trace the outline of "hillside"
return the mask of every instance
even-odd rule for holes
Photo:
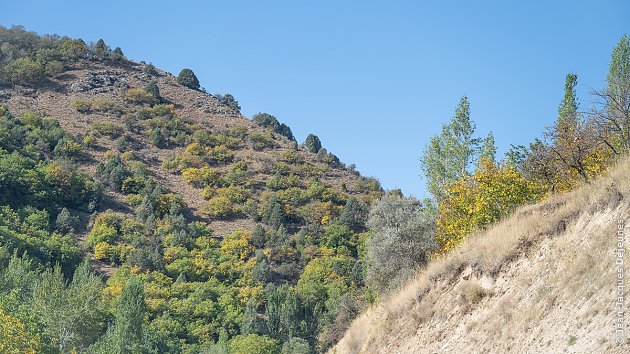
[[[193,142],[192,133],[201,129],[210,135],[233,134],[229,154],[233,153],[233,157],[221,163],[213,164],[219,173],[225,173],[239,161],[245,162],[252,187],[261,193],[268,189],[264,183],[278,171],[288,175],[293,174],[298,176],[301,184],[307,184],[311,178],[318,178],[323,185],[341,192],[343,184],[347,187],[343,192],[366,201],[370,200],[370,191],[364,188],[372,181],[366,181],[340,164],[331,164],[318,160],[316,154],[290,146],[291,141],[282,136],[256,124],[233,109],[220,102],[212,95],[180,85],[172,74],[151,68],[152,73],[145,72],[147,65],[130,62],[115,65],[84,60],[62,74],[48,80],[41,86],[18,86],[0,91],[0,104],[5,105],[15,116],[20,116],[25,112],[34,112],[39,115],[56,119],[64,130],[80,140],[87,134],[95,136],[97,141],[81,157],[80,168],[93,175],[98,163],[105,161],[107,152],[116,151],[116,140],[122,136],[129,141],[128,148],[121,152],[131,152],[133,161],[140,161],[146,165],[152,178],[169,190],[180,195],[193,214],[203,218],[201,210],[205,202],[201,191],[183,180],[180,172],[164,168],[164,163],[177,154],[181,154],[186,146]],[[147,125],[139,130],[130,130],[125,128],[125,120],[149,104],[134,104],[125,99],[125,93],[130,89],[144,89],[151,81],[155,81],[165,102],[174,105],[174,116],[179,120],[180,128],[188,136],[180,142],[158,147],[151,142],[149,134],[151,127]],[[253,228],[254,224],[246,218],[228,221],[205,218],[218,235],[225,236],[239,228]],[[97,108],[82,113],[72,106],[75,102],[96,103],[109,107],[101,110]],[[101,131],[103,123],[110,124],[116,131],[110,133]],[[254,148],[253,138],[261,138],[262,147]],[[111,195],[114,200],[121,201],[121,195]],[[381,188],[377,186],[373,191],[378,195]]]
[[[336,353],[551,353],[627,353],[629,345],[616,346],[615,324],[618,319],[616,310],[630,308],[628,296],[616,309],[617,278],[616,252],[628,253],[628,246],[618,252],[617,237],[618,225],[627,223],[629,212],[630,183],[627,177],[630,172],[630,160],[625,159],[608,174],[595,182],[567,194],[556,196],[538,204],[520,208],[513,215],[474,237],[443,259],[434,260],[402,289],[356,319],[340,343],[329,352]],[[626,319],[625,332],[630,330]]]
[[[175,76],[143,62],[137,63],[125,58],[120,47],[113,50],[102,41],[93,44],[66,37],[38,35],[18,27],[0,30],[0,294],[0,315],[9,327],[0,329],[0,352],[125,352],[195,353],[213,351],[249,352],[246,348],[263,343],[260,350],[307,352],[326,350],[344,331],[367,289],[362,279],[361,247],[367,231],[365,224],[369,204],[384,193],[377,179],[364,177],[322,147],[318,137],[311,135],[299,145],[289,127],[263,112],[250,119],[241,115],[238,103],[231,95],[208,94],[188,68]],[[128,320],[124,307],[129,295],[139,305],[131,310],[138,322]]]

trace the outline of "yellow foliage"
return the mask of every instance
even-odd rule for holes
[[[106,242],[98,242],[94,247],[94,258],[97,260],[104,260],[108,258],[109,257],[108,253],[111,246]]]
[[[3,310],[0,307],[0,353],[13,354],[34,354],[39,352],[40,348],[40,342],[38,338],[27,332],[23,323],[19,320],[5,314]]]
[[[241,261],[244,261],[253,255],[255,249],[250,243],[252,235],[249,231],[237,230],[225,238],[222,242],[220,247],[221,251],[227,254],[232,256]]]
[[[465,176],[445,186],[448,195],[438,206],[437,236],[441,252],[446,252],[462,242],[466,236],[476,229],[483,227],[492,223],[507,215],[519,205],[538,200],[541,194],[540,187],[527,180],[511,165],[498,165],[490,159],[479,160],[478,167],[474,174]]]

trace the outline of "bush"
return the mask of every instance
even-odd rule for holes
[[[145,86],[144,90],[148,93],[152,95],[157,101],[161,101],[162,99],[161,95],[160,94],[159,88],[156,81],[152,80]]]
[[[252,120],[258,125],[267,128],[271,128],[275,132],[286,137],[288,139],[292,141],[296,141],[291,130],[287,125],[279,122],[275,116],[265,113],[259,113],[252,116]]]
[[[313,134],[309,134],[306,139],[304,143],[305,146],[307,150],[308,151],[312,153],[318,153],[322,147],[320,139],[315,135]]]
[[[476,229],[490,224],[511,213],[517,206],[538,200],[541,190],[540,186],[524,178],[513,165],[509,164],[502,166],[489,159],[481,159],[478,163],[478,168],[472,176],[467,175],[445,186],[446,196],[438,207],[437,236],[442,251],[448,251],[463,241],[466,236]]]
[[[76,110],[81,113],[88,113],[91,109],[91,105],[89,102],[81,100],[76,100],[72,102],[71,106]]]
[[[217,94],[215,94],[215,96],[220,103],[226,106],[227,106],[238,113],[240,113],[241,106],[240,108],[240,106],[236,100],[231,94],[227,93],[225,95]]]
[[[293,337],[288,341],[283,344],[281,354],[308,354],[312,353],[309,343],[305,340],[301,338],[297,338]]]
[[[56,218],[55,226],[57,230],[63,233],[67,233],[73,231],[77,226],[79,221],[77,217],[71,215],[67,208],[63,208]]]
[[[188,168],[182,171],[182,174],[184,181],[196,187],[201,188],[205,186],[217,186],[221,184],[220,174],[214,169],[206,166],[201,168],[193,168],[195,167]]]
[[[240,335],[233,338],[229,341],[228,346],[230,353],[237,354],[274,354],[278,352],[278,345],[277,341],[266,336],[262,336],[254,334],[247,335]]]
[[[429,211],[423,208],[415,198],[406,198],[390,194],[380,199],[370,210],[368,221],[372,234],[367,241],[367,256],[368,264],[367,279],[370,285],[381,294],[385,293],[406,280],[415,273],[418,267],[427,262],[429,254],[436,248],[435,229],[435,222]]]
[[[233,205],[229,198],[225,196],[218,196],[209,200],[208,204],[207,204],[203,210],[204,213],[214,218],[228,218],[234,216],[238,211]]]
[[[122,135],[124,131],[124,127],[120,125],[110,122],[103,121],[101,122],[95,122],[92,126],[93,129],[102,135],[108,136],[112,138],[117,138]]]
[[[14,62],[10,64],[8,69],[10,74],[11,79],[13,83],[24,84],[36,84],[44,80],[45,76],[44,68],[42,64],[29,58],[17,58]]]
[[[252,143],[252,147],[256,150],[260,151],[261,150],[272,148],[274,146],[272,137],[268,134],[263,133],[259,132],[252,132],[249,137],[250,142]]]
[[[177,80],[178,83],[184,86],[192,89],[197,90],[200,88],[200,84],[196,76],[192,70],[187,68],[184,68],[179,74]]]
[[[151,93],[141,89],[129,89],[125,94],[124,99],[129,102],[133,104],[150,104],[148,105],[154,104],[158,102],[157,98]]]

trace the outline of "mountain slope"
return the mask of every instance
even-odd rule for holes
[[[41,36],[18,27],[0,29],[0,315],[9,319],[11,333],[25,333],[26,345],[34,351],[111,353],[115,345],[137,346],[141,352],[182,353],[213,351],[249,352],[251,343],[266,342],[265,351],[324,351],[339,339],[353,315],[365,306],[362,249],[367,234],[366,221],[369,204],[384,193],[377,179],[364,177],[323,148],[318,138],[312,135],[300,146],[288,127],[269,114],[259,114],[249,119],[241,115],[238,103],[231,95],[212,95],[195,85],[149,64],[128,61],[118,47],[113,51],[101,40],[95,44],[60,36]],[[136,338],[127,337],[125,297],[135,298]],[[0,336],[0,347],[21,343]],[[77,291],[73,280],[87,282]]]
[[[626,159],[610,173],[592,184],[565,195],[556,196],[536,205],[520,208],[514,215],[476,236],[446,258],[433,261],[399,292],[356,319],[342,340],[332,351],[336,353],[442,353],[446,352],[479,353],[626,353],[629,349],[628,337],[630,326],[625,322],[625,344],[617,347],[615,329],[618,309],[627,310],[630,306],[628,296],[615,308],[618,268],[616,262],[618,225],[628,223],[630,188],[630,160]],[[627,265],[628,243],[623,250]]]

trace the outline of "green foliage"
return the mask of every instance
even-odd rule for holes
[[[251,334],[249,335],[242,335],[234,338],[229,341],[228,346],[230,353],[237,354],[273,354],[278,352],[278,342],[266,336]]]
[[[284,343],[281,350],[281,354],[308,354],[312,353],[311,347],[307,341],[301,338],[295,338],[295,337]]]
[[[152,80],[146,85],[144,89],[145,91],[153,96],[155,100],[160,101],[162,101],[162,98],[160,94],[159,88],[156,81]]]
[[[221,94],[216,94],[214,95],[220,103],[228,107],[234,111],[238,113],[240,113],[241,108],[237,101],[231,94],[227,93],[223,95]]]
[[[435,229],[435,221],[431,215],[430,211],[423,208],[417,200],[411,197],[407,198],[389,194],[380,199],[370,210],[368,225],[372,233],[367,242],[367,279],[370,285],[380,294],[384,294],[410,278],[416,271],[418,267],[426,263],[430,254],[436,248]]]
[[[348,199],[344,208],[339,218],[338,223],[346,227],[355,232],[360,232],[364,230],[366,222],[367,222],[368,210],[366,205],[355,198]]]
[[[200,88],[200,84],[196,76],[192,70],[187,68],[181,70],[176,81],[180,84],[189,88],[196,90]]]
[[[33,60],[29,58],[19,58],[9,65],[8,69],[11,81],[14,83],[23,84],[36,84],[41,82],[45,77],[45,69],[43,65],[39,62]]]
[[[92,128],[97,132],[102,135],[107,136],[113,138],[117,138],[123,134],[124,130],[123,126],[111,122],[103,121],[93,123]]]
[[[56,219],[55,226],[57,230],[63,233],[68,233],[74,230],[78,225],[78,221],[79,221],[77,217],[72,215],[71,214],[68,209],[64,207],[58,215]]]
[[[483,141],[483,144],[480,151],[479,158],[480,160],[484,159],[488,159],[494,161],[495,161],[496,157],[496,151],[495,140],[493,135],[491,131]]]
[[[428,190],[438,202],[445,197],[444,185],[457,179],[467,174],[468,168],[478,145],[478,140],[473,138],[475,130],[475,126],[470,117],[470,105],[467,97],[463,95],[456,109],[455,114],[449,123],[443,126],[440,134],[432,137],[429,143],[425,148],[421,161],[422,169],[425,175]]]
[[[259,113],[252,116],[252,120],[258,125],[265,128],[269,128],[273,131],[283,136],[292,141],[296,141],[290,128],[286,124],[278,122],[277,118],[272,115],[265,113]]]
[[[267,134],[259,132],[253,132],[248,136],[254,150],[259,150],[269,149],[274,146],[273,140],[271,136]]]
[[[308,151],[312,153],[318,153],[322,147],[320,139],[315,135],[313,134],[309,134],[306,139],[304,143],[305,146],[307,150]]]
[[[129,89],[125,94],[124,99],[128,102],[138,105],[146,104],[151,105],[159,102],[158,98],[151,92],[145,89]],[[154,87],[157,88],[157,86]],[[158,94],[159,96],[159,91]]]

